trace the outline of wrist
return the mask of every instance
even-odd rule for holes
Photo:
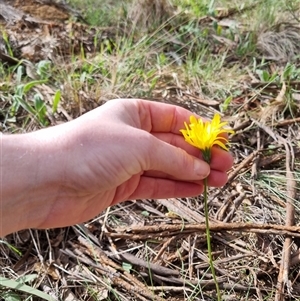
[[[47,129],[33,133],[14,135],[3,135],[0,137],[1,153],[1,198],[0,202],[1,210],[0,235],[5,235],[12,232],[27,228],[38,228],[43,222],[51,210],[51,208],[61,184],[62,178],[57,172],[63,163],[58,159],[62,157],[57,153],[57,149],[60,149],[59,141],[54,142],[51,136],[51,132]]]

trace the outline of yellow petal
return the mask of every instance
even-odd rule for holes
[[[228,139],[219,135],[225,133],[229,134],[233,134],[234,132],[233,130],[224,128],[227,124],[227,122],[221,122],[221,118],[219,114],[215,114],[212,121],[203,121],[202,119],[198,119],[192,115],[190,117],[190,124],[184,123],[186,129],[180,130],[184,137],[186,141],[190,144],[198,148],[202,151],[206,151],[211,149],[215,144],[224,149],[228,151],[228,147],[225,145],[228,143]]]

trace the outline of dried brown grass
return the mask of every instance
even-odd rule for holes
[[[273,301],[283,252],[284,238],[289,236],[293,237],[289,278],[293,289],[291,293],[285,292],[284,297],[297,301],[300,297],[300,288],[298,282],[300,273],[299,240],[299,227],[286,227],[285,219],[287,182],[285,172],[286,151],[275,138],[279,135],[289,141],[294,151],[296,172],[300,167],[299,131],[300,105],[293,115],[288,112],[281,114],[285,91],[278,85],[272,86],[272,95],[280,104],[274,114],[267,114],[263,109],[270,97],[266,94],[267,87],[245,65],[244,61],[225,61],[216,69],[211,68],[209,72],[217,75],[213,82],[206,82],[200,73],[186,73],[181,66],[169,64],[167,68],[159,67],[154,74],[159,79],[148,97],[186,107],[196,113],[211,116],[219,107],[223,100],[214,93],[219,87],[217,81],[225,75],[235,83],[232,100],[224,116],[234,128],[236,133],[231,139],[235,163],[229,174],[229,182],[225,187],[209,190],[209,212],[212,228],[212,246],[218,280],[226,300]],[[0,259],[1,275],[15,280],[23,275],[38,274],[32,285],[52,295],[58,300],[145,300],[150,301],[211,300],[215,299],[214,284],[208,269],[208,260],[204,226],[203,197],[194,198],[158,200],[138,200],[122,203],[101,214],[92,221],[74,227],[41,231],[22,231],[8,236],[4,239],[22,252],[21,256],[5,245],[0,243]],[[109,86],[110,79],[98,70],[88,79],[95,81],[90,87],[87,80],[78,88],[76,78],[55,78],[64,91],[59,114],[52,116],[51,123],[67,121],[100,104],[99,98],[107,100],[121,95],[104,95],[105,83]],[[148,31],[151,26],[165,22],[173,13],[169,1],[136,1],[132,9],[132,19],[138,27]],[[66,65],[59,65],[67,74],[78,75],[85,68],[100,64],[96,57],[71,64],[66,57]],[[88,52],[90,38],[96,34],[77,25],[73,28],[83,40],[84,51]],[[134,74],[135,87],[145,93],[149,83],[141,80],[139,74]],[[233,63],[245,80],[236,80],[230,70]],[[131,84],[120,92],[132,97],[136,96]],[[295,219],[300,219],[300,208],[296,201]],[[294,173],[298,187],[296,191],[299,196],[300,174]],[[43,95],[54,89],[52,83],[48,83],[49,88],[41,91]],[[218,52],[204,58],[219,60]],[[56,33],[60,27],[52,24],[52,33]],[[0,96],[4,99],[10,97],[0,90]],[[297,91],[298,83],[294,82],[290,87]],[[105,53],[105,62],[109,64],[109,54]],[[187,59],[186,47],[183,52],[183,59]],[[266,120],[261,120],[261,115],[267,115]],[[32,124],[39,126],[32,117]],[[210,17],[206,21],[210,26]],[[202,63],[201,68],[208,66]]]
[[[174,10],[169,0],[134,0],[130,8],[129,17],[132,21],[134,25],[142,31],[146,31],[151,28],[157,27],[162,24],[172,16]]]
[[[268,59],[284,63],[290,61],[300,58],[300,24],[283,23],[285,24],[280,24],[275,28],[262,33],[258,36],[258,40],[257,44],[258,48],[264,56]]]

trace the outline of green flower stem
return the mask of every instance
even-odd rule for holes
[[[213,279],[215,283],[218,301],[221,301],[221,295],[219,287],[217,280],[214,266],[213,262],[211,244],[210,232],[209,223],[208,202],[207,192],[208,188],[207,182],[207,178],[205,178],[204,181],[204,204],[205,214],[206,232],[207,244],[209,260],[209,265],[212,273]]]

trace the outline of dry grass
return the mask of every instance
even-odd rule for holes
[[[132,4],[129,11],[129,17],[132,21],[134,25],[140,29],[138,30],[146,31],[149,29],[158,27],[170,18],[173,14],[173,10],[171,5],[168,0],[153,0],[155,1],[148,0],[144,1],[140,0],[135,0]]]
[[[276,60],[283,62],[293,61],[298,58],[299,60],[300,46],[300,29],[299,24],[291,24],[288,23],[280,25],[278,29],[274,29],[270,31],[265,32],[259,35],[257,44],[262,53],[267,59]]]
[[[209,117],[222,108],[223,118],[229,121],[236,133],[231,138],[235,162],[227,186],[209,191],[209,215],[211,223],[212,245],[218,281],[225,300],[300,300],[299,216],[300,118],[300,79],[298,23],[291,26],[277,27],[271,22],[269,27],[253,32],[242,26],[245,15],[254,13],[261,3],[240,7],[217,3],[220,9],[216,15],[191,16],[192,10],[186,15],[167,1],[136,1],[122,16],[122,23],[118,17],[114,27],[89,27],[83,24],[54,22],[47,26],[37,23],[32,28],[19,26],[28,24],[24,20],[6,27],[5,32],[14,41],[11,45],[17,59],[26,58],[26,64],[20,61],[19,68],[5,56],[0,67],[1,131],[6,132],[24,132],[42,127],[45,120],[49,126],[71,120],[115,97],[143,97],[187,107],[192,111]],[[35,274],[35,278],[26,283],[45,292],[55,300],[216,300],[213,281],[209,269],[204,223],[203,200],[200,196],[196,198],[128,201],[109,209],[85,224],[61,229],[50,229],[46,231],[26,230],[10,235],[0,242],[0,258],[1,276],[12,279]],[[45,82],[22,94],[21,98],[34,108],[32,100],[36,93],[41,93],[47,110],[44,116],[35,114],[15,102],[14,96],[21,92],[16,87],[44,78]],[[15,292],[15,300],[42,300],[0,285],[0,296],[6,301]],[[22,48],[30,38],[43,43],[41,48]],[[280,288],[277,282],[283,272],[287,272],[289,282]],[[45,75],[39,63],[51,59],[51,64]],[[53,112],[54,97],[59,89],[61,93],[57,110]],[[284,252],[288,254],[290,266],[282,266]],[[295,217],[296,225],[290,227],[287,212]],[[238,20],[238,26],[231,27],[229,20]],[[50,44],[54,47],[51,51],[40,51]],[[32,57],[26,57],[28,50],[35,51]],[[287,239],[291,239],[291,245],[286,247]],[[104,5],[113,6],[108,0]]]

